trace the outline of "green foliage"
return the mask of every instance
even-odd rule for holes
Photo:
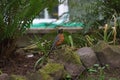
[[[2,72],[0,69],[0,74],[1,76]]]
[[[106,23],[110,23],[112,20],[112,16],[116,14],[117,14],[116,17],[119,18],[120,14],[120,7],[119,9],[120,0],[73,0],[75,1],[71,0],[69,1],[70,9],[70,16],[71,14],[70,18],[71,20],[84,23],[85,27],[83,28],[85,28],[85,32],[90,31],[88,30],[92,28],[94,29],[98,28],[100,26],[105,24]],[[118,21],[117,23],[119,23]]]
[[[102,3],[99,5],[102,5],[101,9],[100,10],[100,11],[104,11],[105,12],[101,12],[106,16],[104,17],[109,17],[107,18],[112,17],[110,16],[116,13],[119,15],[120,15],[120,6],[119,8],[120,1],[118,0],[113,0],[107,1],[105,0],[101,1],[103,0],[99,0],[99,3]]]
[[[90,46],[94,46],[92,45],[96,44],[97,40],[95,36],[93,34],[89,34],[79,33],[76,33],[72,34],[74,45],[74,46],[79,47]]]
[[[0,33],[1,31],[0,38],[1,36],[0,41],[0,42],[6,38],[15,38],[20,36],[18,35],[20,35],[27,29],[25,28],[29,28],[32,21],[43,9],[47,7],[48,9],[49,7],[49,10],[56,5],[57,5],[58,1],[56,0],[36,0],[38,1],[34,0],[17,0],[19,1],[13,0],[12,1],[6,0],[1,0],[0,3]],[[54,3],[51,2],[54,1]]]
[[[47,59],[47,57],[45,55],[43,56],[36,61],[34,66],[34,70],[36,70],[38,66],[42,66]]]
[[[85,37],[80,34],[73,34],[72,37],[73,35],[73,40],[75,45],[78,47],[82,47],[87,45]]]
[[[93,68],[88,69],[88,72],[92,73],[90,74],[94,73],[98,73],[99,75],[98,80],[104,80],[105,79],[105,75],[104,70],[105,69],[109,67],[106,63],[106,65],[102,67],[98,64],[94,64]]]
[[[72,80],[72,78],[70,74],[67,74],[65,80]]]
[[[59,4],[58,0],[0,0],[0,50],[1,48],[0,53],[1,56],[0,57],[4,57],[3,56],[6,58],[10,57],[10,54],[11,56],[15,48],[15,45],[16,39],[23,35],[27,29],[28,28],[30,27],[30,23],[31,24],[33,19],[42,11],[46,8],[48,8],[49,11],[53,9],[53,7]]]
[[[36,44],[39,49],[39,50],[43,52],[43,54],[45,54],[49,51],[47,50],[50,49],[51,44],[51,40],[47,40],[43,38],[41,38],[38,36],[34,35],[34,38],[32,39],[35,44]]]
[[[27,78],[23,76],[17,75],[11,75],[9,80],[27,80]]]
[[[79,43],[83,46],[93,45],[94,44],[90,43],[96,41],[97,38],[97,40],[103,40],[107,42],[111,42],[111,40],[113,44],[115,44],[117,39],[117,37],[119,41],[120,27],[120,7],[119,9],[120,0],[110,0],[112,1],[106,0],[76,0],[72,1],[74,0],[69,0],[70,18],[71,21],[80,22],[84,23],[83,31],[83,33],[77,37],[75,37],[75,39],[74,44]],[[115,27],[115,29],[104,31],[104,30],[99,32],[98,28],[105,25],[106,24],[107,24],[111,27]],[[91,34],[91,30],[92,32],[94,36],[91,37],[90,32]],[[93,32],[94,30],[98,30],[97,33],[95,33]],[[87,35],[88,36],[84,35],[85,32],[86,35],[88,33],[88,35]],[[82,36],[83,34],[84,36]],[[96,38],[95,40],[95,36]],[[94,35],[95,34],[97,35]],[[74,38],[73,39],[74,41]]]
[[[112,34],[112,31],[104,30],[103,29],[103,33],[98,33],[98,34],[102,39],[103,40],[106,42],[110,42],[110,38]]]
[[[51,41],[48,41],[42,38],[37,37],[39,36],[34,35],[34,39],[33,40],[35,44],[36,42],[36,44],[39,49],[43,54],[43,56],[37,60],[34,66],[34,68],[35,70],[40,63],[42,65],[47,59],[48,53],[49,53],[48,49],[49,49],[51,45]]]
[[[96,42],[97,44],[97,40],[96,36],[92,35],[95,33],[91,34],[85,34],[81,31],[80,33],[70,33],[66,31],[64,31],[64,43],[62,44],[66,44],[72,47],[76,47],[77,48],[78,47],[91,46],[95,44]],[[47,40],[54,41],[53,39],[55,38],[57,33],[56,32],[52,32],[48,34],[46,34],[42,37]]]
[[[74,47],[73,43],[73,39],[71,35],[68,36],[72,49]]]
[[[97,5],[96,0],[74,0],[76,1],[70,0],[70,4],[69,2],[70,6],[70,16],[71,14],[70,19],[73,21],[75,21],[84,23],[85,27],[84,25],[85,31],[85,32],[91,28],[91,27],[95,25],[92,24],[97,22],[95,21],[98,21],[98,14],[97,16],[98,12],[95,10],[96,6],[97,8],[96,3]]]
[[[63,35],[64,33],[64,40],[63,44],[67,44],[67,45],[71,46],[71,43],[69,39],[69,35],[70,37],[71,35],[72,34],[66,31],[64,31]]]
[[[116,31],[116,27],[111,27],[106,24],[105,28],[104,26],[102,30],[101,28],[97,33],[97,35],[100,37],[96,37],[100,40],[102,40],[108,43],[116,45],[114,44],[117,43],[116,40],[116,36],[117,32]]]

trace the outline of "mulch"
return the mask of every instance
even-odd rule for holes
[[[2,73],[6,73],[10,75],[12,74],[21,75],[26,75],[28,73],[34,72],[34,65],[37,60],[42,56],[40,55],[36,55],[32,57],[28,57],[25,55],[15,54],[17,55],[15,55],[10,59],[6,61],[5,61],[1,59],[0,60],[0,71],[1,69]]]

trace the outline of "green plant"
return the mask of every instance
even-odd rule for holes
[[[108,27],[108,24],[105,24],[104,28],[100,30],[103,30],[103,33],[98,32],[98,34],[105,42],[109,43],[113,43],[115,46],[116,40],[116,36],[117,34],[116,27]]]
[[[113,14],[117,14],[118,19],[120,15],[120,10],[119,6],[120,2],[119,0],[109,0],[111,1],[107,0],[76,0],[72,1],[74,0],[69,0],[70,14],[71,15],[70,18],[72,21],[80,22],[84,23],[84,27],[82,28],[85,28],[84,32],[86,32],[90,30],[91,29],[98,29],[100,25],[101,26],[102,26],[106,23],[110,22],[111,18]],[[119,22],[120,21],[117,21],[117,25]]]
[[[78,33],[74,33],[76,34],[72,34],[74,45],[74,46],[79,47],[81,47],[88,46],[88,45],[84,36],[84,34]]]
[[[65,78],[65,80],[72,80],[72,78],[70,74],[67,74]]]
[[[38,36],[34,35],[34,39],[32,39],[35,44],[36,44],[39,49],[39,50],[43,52],[43,54],[46,54],[48,51],[51,45],[51,40],[47,40],[43,38],[41,38]]]
[[[108,26],[107,23],[103,30],[101,30],[102,32],[102,34],[99,30],[98,34],[102,39],[103,40],[106,42],[108,42],[110,38],[111,34],[112,36],[112,31],[110,32],[108,32]]]
[[[58,0],[0,0],[0,56],[1,54],[0,58],[2,58],[6,60],[6,59],[10,58],[11,55],[13,55],[16,45],[16,41],[19,37],[23,35],[27,29],[28,28],[30,27],[30,23],[31,24],[33,19],[38,15],[39,15],[40,12],[44,10],[44,8],[48,8],[49,11],[55,6],[58,4]]]
[[[104,80],[105,78],[104,69],[108,68],[109,66],[106,64],[105,66],[101,66],[98,64],[94,64],[94,66],[92,68],[88,69],[88,72],[92,73],[90,74],[94,73],[98,73],[99,75],[98,80]]]
[[[108,42],[111,35],[112,35],[112,31],[108,32],[108,24],[105,24],[104,31],[103,40],[106,42]]]
[[[113,41],[114,45],[115,45],[117,33],[117,29],[116,31],[117,27],[117,20],[115,16],[116,15],[113,15],[114,21],[114,26],[112,27],[113,31]]]
[[[74,46],[77,47],[91,46],[93,46],[97,41],[96,37],[92,34],[85,34],[81,32],[82,33],[75,33],[71,34],[72,38],[73,38]]]
[[[42,38],[37,37],[39,36],[34,35],[34,39],[33,40],[34,42],[42,53],[43,53],[43,56],[36,61],[34,67],[35,70],[40,63],[42,65],[47,59],[47,57],[49,52],[48,48],[49,49],[51,45],[51,41],[48,41]]]
[[[1,76],[2,72],[0,69],[0,74]]]
[[[72,36],[70,35],[68,36],[72,49],[74,47],[73,40]]]
[[[85,36],[85,37],[88,42],[89,45],[92,46],[93,46],[93,43],[94,39],[88,35]]]

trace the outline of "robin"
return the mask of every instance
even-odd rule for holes
[[[58,32],[58,34],[54,40],[53,44],[52,45],[51,50],[52,50],[63,43],[64,42],[64,38],[63,29],[59,29]]]
[[[63,29],[59,29],[58,32],[58,34],[55,39],[53,43],[50,51],[42,57],[36,62],[34,67],[36,71],[36,67],[41,63],[43,63],[53,50],[58,46],[64,42],[64,40]]]

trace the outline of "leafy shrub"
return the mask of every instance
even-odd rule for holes
[[[26,29],[30,27],[30,23],[31,24],[33,19],[38,15],[39,15],[39,13],[47,7],[48,9],[49,10],[50,10],[59,3],[58,2],[57,0],[0,0],[0,56],[1,54],[0,58],[4,58],[5,59],[9,58],[12,53],[14,53],[15,46],[17,38],[21,36],[25,33]]]

